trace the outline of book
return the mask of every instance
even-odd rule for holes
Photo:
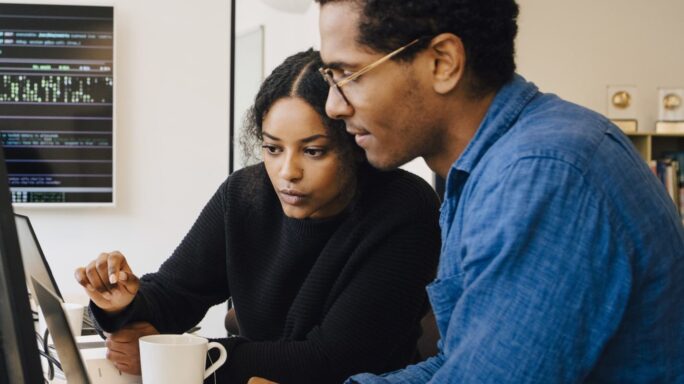
[[[680,216],[684,217],[684,201],[683,196],[684,183],[682,183],[682,170],[679,162],[670,157],[655,161],[655,171],[656,175],[665,187],[666,191],[672,200]]]

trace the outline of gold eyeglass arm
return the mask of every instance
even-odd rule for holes
[[[350,76],[337,82],[336,86],[341,87],[350,82],[353,81],[364,74],[372,70],[378,66],[382,64],[411,46],[417,43],[421,39],[416,39],[404,46],[390,53],[389,54],[373,63],[372,63]]]

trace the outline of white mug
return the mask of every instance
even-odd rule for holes
[[[163,334],[146,336],[139,338],[142,378],[144,384],[200,384],[216,370],[226,362],[227,352],[224,346],[216,342],[210,342],[202,337],[186,334],[180,335]],[[206,360],[208,349],[216,348],[221,352],[218,360],[205,370]]]

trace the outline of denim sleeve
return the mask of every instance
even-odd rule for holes
[[[608,340],[616,331],[626,307],[632,280],[627,239],[622,234],[621,219],[611,203],[611,198],[592,185],[576,167],[558,159],[539,157],[528,157],[517,161],[507,169],[502,180],[480,180],[478,193],[470,192],[471,199],[462,207],[466,225],[459,229],[458,244],[449,248],[452,253],[442,255],[444,263],[459,264],[463,293],[449,308],[434,308],[438,318],[446,319],[443,340],[444,363],[432,378],[431,383],[581,383],[596,362]]]
[[[441,366],[445,358],[441,353],[418,364],[409,366],[404,369],[392,372],[379,376],[368,373],[356,375],[347,380],[345,384],[352,384],[356,383],[363,384],[422,384],[428,382],[434,375]]]
[[[508,168],[501,179],[484,178],[464,193],[459,214],[466,219],[456,220],[446,237],[438,279],[430,286],[430,296],[442,336],[440,355],[423,363],[381,376],[363,374],[352,377],[349,382],[368,383],[573,383],[582,382],[598,359],[601,351],[619,326],[631,288],[630,243],[621,227],[623,220],[608,196],[592,185],[576,167],[558,159],[539,156],[520,159]]]

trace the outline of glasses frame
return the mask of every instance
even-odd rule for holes
[[[418,38],[393,51],[344,78],[338,81],[335,81],[330,68],[324,67],[319,68],[320,73],[331,88],[334,88],[337,92],[348,105],[351,105],[341,88],[345,85],[355,80],[389,60],[420,41],[422,38]]]

